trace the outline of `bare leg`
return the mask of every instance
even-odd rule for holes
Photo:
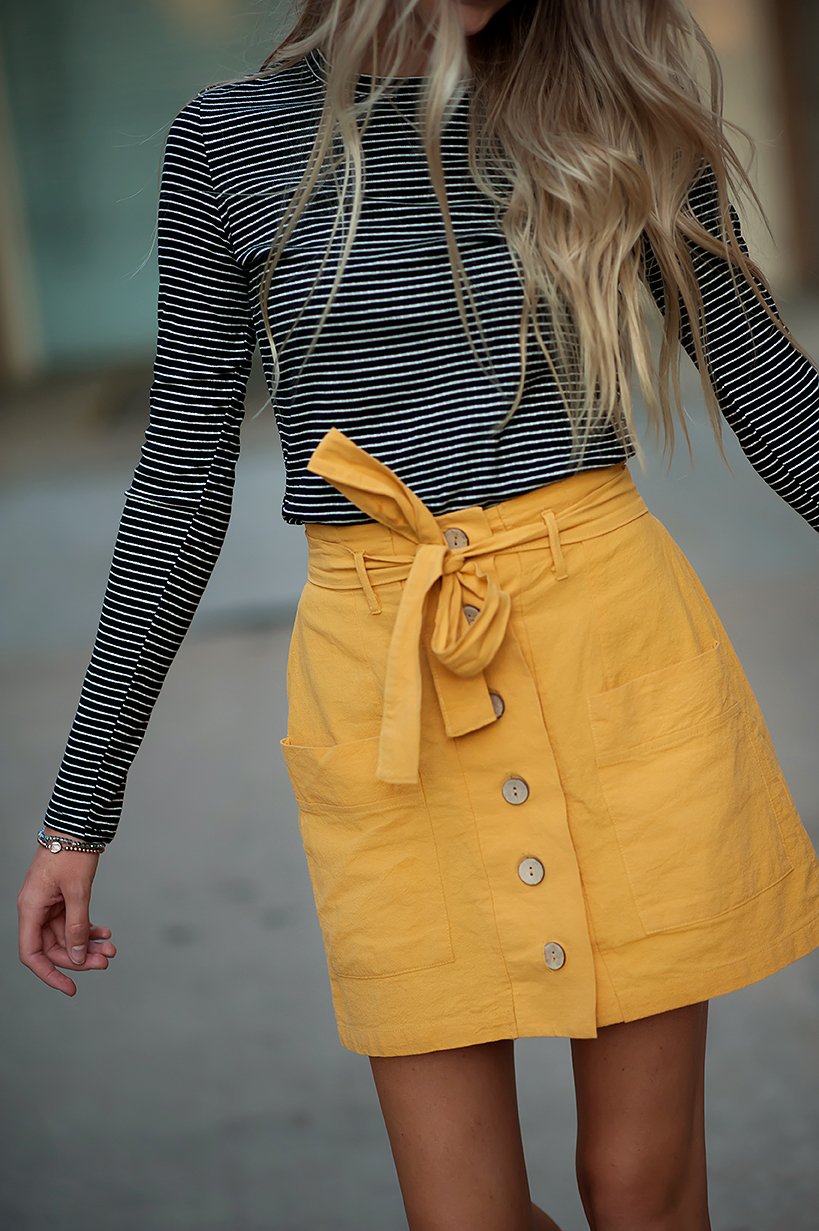
[[[410,1231],[560,1231],[554,1223],[530,1199],[518,1114],[513,1039],[504,1039],[488,1043],[409,1056],[369,1058],[398,1176]]]
[[[533,1221],[532,1225],[533,1231],[560,1231],[559,1226],[538,1206],[532,1203],[532,1209]]]
[[[711,1231],[708,1209],[704,1113],[704,1070],[708,1001],[642,1019],[601,1028],[596,1039],[571,1039],[578,1122],[576,1163],[580,1195],[592,1231]]]

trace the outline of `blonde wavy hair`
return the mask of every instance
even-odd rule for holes
[[[723,459],[722,416],[706,364],[700,323],[702,302],[687,239],[728,261],[737,291],[736,269],[747,279],[770,318],[805,354],[760,291],[764,273],[739,244],[730,215],[740,187],[752,197],[771,232],[758,195],[722,129],[728,126],[754,144],[746,130],[723,118],[722,71],[714,49],[683,0],[510,0],[477,35],[466,37],[452,0],[301,0],[291,29],[251,78],[282,72],[317,47],[328,64],[322,111],[306,167],[277,228],[261,278],[260,301],[278,385],[279,353],[270,328],[267,298],[280,254],[321,178],[337,176],[337,138],[342,147],[343,175],[328,251],[350,203],[350,219],[331,291],[309,349],[310,354],[335,296],[356,232],[364,186],[361,134],[374,104],[392,89],[400,66],[427,49],[418,120],[432,182],[444,219],[459,312],[473,352],[480,363],[465,311],[464,287],[485,342],[471,288],[460,258],[447,203],[440,143],[441,126],[469,87],[469,165],[476,184],[493,202],[522,283],[521,378],[514,400],[495,431],[503,430],[520,403],[524,387],[529,321],[556,381],[572,425],[573,455],[584,452],[589,435],[601,422],[611,422],[622,442],[629,432],[641,469],[646,465],[635,427],[630,377],[636,369],[650,426],[673,455],[675,439],[669,380],[691,457],[679,382],[681,304],[688,317],[708,413]],[[657,371],[646,321],[646,237],[665,284],[664,324]],[[706,162],[714,171],[722,239],[716,238],[693,217],[688,197]],[[372,91],[356,98],[356,76],[376,73]],[[699,53],[707,68],[708,91],[696,80]],[[541,327],[544,306],[549,324],[546,338]]]

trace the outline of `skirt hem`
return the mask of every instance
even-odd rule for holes
[[[440,1019],[421,1035],[380,1029],[356,1028],[337,1018],[337,1031],[342,1046],[357,1054],[377,1056],[408,1055],[467,1046],[509,1038],[548,1037],[595,1038],[600,1027],[636,1020],[741,990],[764,979],[814,951],[819,945],[819,920],[809,922],[764,951],[766,958],[749,962],[744,959],[713,968],[695,980],[690,978],[674,992],[641,1000],[638,994],[624,994],[619,988],[619,998],[626,1016],[605,1018],[585,1032],[566,1033],[564,1029],[556,1029],[543,1022],[508,1019],[490,1023],[466,1023],[462,1016],[450,1019]]]

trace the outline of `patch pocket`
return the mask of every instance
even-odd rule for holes
[[[636,908],[646,933],[657,933],[706,921],[743,905],[793,870],[760,760],[742,689],[738,689],[721,643],[717,638],[706,651],[587,697],[587,702],[599,779],[622,855]]]
[[[422,784],[388,784],[375,778],[379,740],[377,736],[328,746],[294,744],[286,737],[278,740],[299,809],[299,824],[328,962],[335,974],[355,978],[376,978],[422,970],[454,960],[448,914],[431,815]]]

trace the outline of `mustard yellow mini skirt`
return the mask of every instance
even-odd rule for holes
[[[625,463],[580,472],[488,507],[472,506],[436,516],[394,473],[335,427],[324,435],[308,464],[374,520],[352,526],[305,523],[309,572],[297,608],[287,663],[288,728],[279,744],[293,790],[327,963],[340,1044],[361,1055],[411,1054],[518,1036],[596,1037],[598,1028],[728,993],[769,975],[819,946],[819,861],[790,793],[758,703],[725,629],[693,568],[662,522],[649,511]]]

